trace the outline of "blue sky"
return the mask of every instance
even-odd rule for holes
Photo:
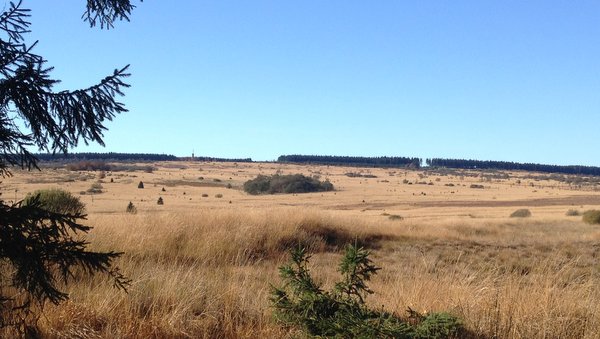
[[[182,156],[192,154],[222,157],[250,157],[256,160],[272,160],[283,154],[446,157],[560,164],[600,165],[598,129],[600,118],[600,1],[265,1],[147,1],[139,3],[129,22],[119,22],[113,30],[90,29],[81,19],[85,1],[23,1],[32,11],[32,38],[40,41],[36,51],[55,67],[54,76],[64,81],[58,89],[74,89],[91,85],[117,68],[131,63],[131,87],[122,99],[130,111],[107,124],[105,149],[97,145],[81,146],[74,151],[167,153]]]

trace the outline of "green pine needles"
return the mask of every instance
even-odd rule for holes
[[[343,338],[405,338],[409,339],[450,338],[464,337],[466,333],[459,319],[447,313],[434,313],[423,315],[409,309],[411,323],[390,312],[370,310],[365,303],[365,298],[374,292],[365,284],[380,270],[369,258],[370,252],[356,246],[348,245],[338,269],[342,276],[342,280],[336,284],[332,291],[323,291],[312,277],[307,267],[311,256],[302,247],[291,251],[291,263],[280,267],[280,275],[284,282],[283,287],[272,287],[272,295],[270,299],[274,308],[275,317],[280,323],[303,329],[309,336]]]

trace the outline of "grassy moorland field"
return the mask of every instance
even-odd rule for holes
[[[67,287],[71,300],[56,306],[49,305],[39,323],[44,335],[52,337],[122,337],[126,338],[179,337],[231,338],[297,337],[302,335],[273,321],[269,300],[270,284],[279,285],[278,267],[288,261],[288,250],[300,243],[312,250],[311,271],[328,288],[337,280],[337,265],[345,244],[357,242],[372,251],[372,260],[382,269],[368,285],[376,292],[366,300],[371,307],[405,315],[408,307],[419,312],[447,311],[461,318],[467,328],[483,338],[597,338],[600,332],[600,226],[582,223],[580,212],[600,207],[600,194],[596,179],[523,172],[386,169],[253,163],[166,162],[146,164],[114,164],[112,171],[71,171],[62,166],[47,166],[41,171],[15,171],[13,177],[3,179],[2,194],[3,200],[22,200],[28,193],[41,188],[62,188],[78,195],[87,206],[88,224],[95,227],[87,237],[93,249],[124,251],[117,264],[132,281],[127,293],[114,289],[106,277],[81,278]],[[240,187],[259,174],[277,174],[301,173],[330,180],[336,189],[332,192],[278,195],[247,195]],[[531,211],[529,218],[509,217],[519,208]],[[137,214],[125,212],[130,201],[136,206]],[[165,204],[156,204],[160,196]]]

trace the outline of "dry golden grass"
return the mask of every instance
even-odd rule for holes
[[[539,187],[515,183],[527,173],[513,173],[509,179],[490,183],[475,177],[440,176],[416,171],[396,171],[392,177],[391,170],[259,164],[182,163],[177,166],[158,164],[155,172],[113,172],[103,179],[104,194],[82,196],[90,214],[88,223],[96,228],[88,236],[94,249],[125,251],[117,266],[133,281],[127,294],[114,289],[104,276],[82,278],[66,287],[72,298],[64,304],[48,307],[38,326],[49,337],[147,338],[178,337],[184,338],[293,337],[298,334],[273,322],[268,300],[270,284],[278,284],[277,267],[287,260],[287,249],[300,243],[314,251],[313,272],[326,287],[334,283],[341,248],[348,242],[358,242],[372,250],[374,262],[383,268],[370,285],[376,293],[367,300],[370,305],[403,314],[407,307],[420,311],[448,311],[462,318],[468,328],[486,338],[596,338],[600,332],[599,226],[582,223],[579,217],[564,216],[568,208],[582,210],[597,207],[597,192],[567,187],[555,182],[535,183]],[[259,173],[271,174],[278,170],[284,173],[320,173],[336,184],[337,192],[297,195],[249,196],[234,188]],[[78,194],[97,180],[94,173],[73,173],[60,170],[17,174],[3,183],[3,199],[11,200],[39,188],[62,186]],[[530,208],[533,217],[517,220],[508,216],[517,208]],[[343,173],[360,171],[373,174],[378,178],[348,178]],[[137,215],[124,213],[129,200],[138,207]],[[431,182],[435,185],[403,184],[404,180]],[[471,182],[485,185],[485,189],[469,189]],[[163,196],[166,205],[156,205],[157,196]],[[391,220],[388,215],[401,215],[403,219]],[[145,189],[137,189],[137,182],[144,181]],[[461,187],[443,186],[447,183],[460,183]]]

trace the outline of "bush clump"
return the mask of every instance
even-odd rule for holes
[[[126,208],[126,212],[131,214],[135,214],[137,213],[137,209],[135,205],[130,201]]]
[[[244,191],[250,194],[256,195],[261,194],[292,193],[303,193],[316,192],[331,191],[334,189],[333,184],[327,180],[321,181],[315,178],[306,176],[301,174],[287,175],[282,175],[277,174],[270,176],[260,175],[256,178],[248,181],[244,184]]]
[[[157,201],[158,206],[159,205],[163,205],[164,203],[163,198],[161,197],[159,197]]]
[[[565,214],[567,216],[580,216],[581,214],[581,212],[577,210],[573,209],[569,209]]]
[[[68,170],[73,171],[111,171],[111,166],[105,162],[101,161],[80,161],[78,162],[71,163],[66,166]]]
[[[100,182],[95,182],[97,183],[93,183],[89,189],[85,192],[92,194],[98,194],[103,193],[102,189],[104,188]]]
[[[587,223],[590,224],[600,224],[600,210],[588,210],[583,213],[583,215],[582,220]]]
[[[75,215],[81,215],[85,214],[85,204],[77,197],[73,196],[70,192],[56,188],[46,189],[37,190],[27,195],[23,202],[24,205],[33,205],[33,201],[39,201],[41,207],[48,211],[55,213]]]
[[[310,257],[304,248],[298,248],[291,251],[292,263],[281,267],[279,271],[285,285],[281,288],[273,287],[270,299],[275,310],[275,318],[282,323],[302,329],[310,336],[344,338],[408,338],[414,339],[437,338],[456,338],[466,336],[465,330],[459,319],[447,313],[432,313],[425,316],[408,308],[410,323],[393,313],[369,309],[365,302],[365,298],[374,292],[365,284],[381,269],[375,266],[369,258],[370,253],[362,248],[351,245],[347,247],[338,269],[342,276],[341,281],[337,282],[331,291],[324,291],[309,273],[308,264]]]
[[[144,183],[141,181],[139,182],[137,187],[139,188],[137,189],[143,189],[144,187]]]
[[[530,210],[528,209],[519,209],[515,211],[509,216],[512,218],[516,218],[514,217],[521,218],[530,217],[532,214]]]

